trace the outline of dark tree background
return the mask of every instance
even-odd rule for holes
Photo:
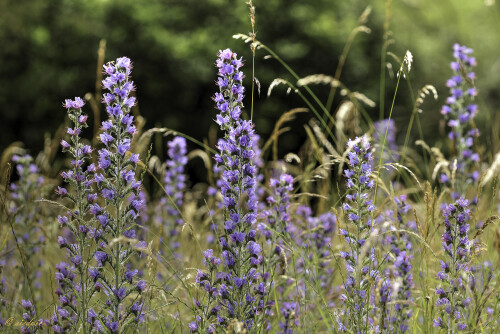
[[[134,61],[133,78],[136,84],[140,111],[147,121],[146,127],[166,126],[200,139],[206,137],[215,114],[211,97],[215,90],[216,71],[214,66],[217,50],[231,47],[245,59],[246,85],[249,92],[251,72],[251,52],[248,45],[232,38],[233,34],[250,32],[249,10],[244,0],[89,0],[85,1],[69,0],[0,0],[0,152],[14,141],[22,141],[34,154],[42,148],[44,133],[53,133],[66,117],[61,103],[65,99],[95,91],[97,52],[101,38],[107,40],[106,61],[125,55]],[[373,8],[366,24],[371,30],[371,34],[361,33],[355,37],[340,80],[352,90],[361,92],[377,103],[376,107],[366,109],[375,120],[379,117],[380,62],[387,8],[385,1],[344,1],[322,0],[301,1],[279,0],[255,0],[257,15],[257,38],[274,50],[301,76],[319,73],[333,75],[343,48],[364,9],[370,4]],[[475,49],[479,65],[478,71],[481,108],[483,112],[478,119],[480,126],[494,120],[498,96],[498,76],[493,74],[500,66],[498,47],[499,29],[492,32],[490,26],[499,27],[498,5],[493,1],[406,1],[392,2],[389,25],[394,42],[387,50],[402,58],[408,48],[415,59],[410,75],[413,93],[425,84],[432,84],[439,90],[439,102],[425,102],[421,119],[424,132],[431,142],[439,134],[440,106],[448,92],[444,84],[450,73],[451,48],[454,42],[465,44]],[[255,72],[262,85],[260,96],[256,96],[255,119],[257,131],[266,139],[280,115],[291,108],[306,106],[294,93],[287,95],[285,88],[278,88],[269,99],[266,91],[274,78],[281,77],[294,81],[287,71],[274,59],[264,59],[265,51],[257,50]],[[393,116],[404,133],[412,108],[409,86],[403,81],[397,95]],[[284,136],[279,148],[284,152],[296,149],[304,135],[303,124],[314,115],[310,113],[300,115],[293,125],[294,132]],[[396,81],[387,72],[385,92],[385,115],[388,115]],[[327,98],[327,87],[314,86],[314,90],[324,102]],[[393,59],[388,56],[394,72],[400,67]],[[338,93],[332,110],[339,104],[340,98]],[[495,143],[495,138],[487,136],[486,141]],[[250,101],[247,95],[246,107],[249,111]]]

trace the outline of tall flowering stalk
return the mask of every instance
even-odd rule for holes
[[[58,284],[56,294],[59,298],[59,304],[52,318],[52,330],[57,333],[68,333],[79,329],[84,333],[90,333],[90,325],[87,320],[87,315],[95,289],[89,273],[90,265],[93,256],[94,240],[97,222],[91,214],[93,203],[97,201],[97,195],[94,191],[93,185],[94,179],[93,174],[96,170],[96,166],[90,162],[93,149],[88,145],[84,144],[80,136],[83,129],[87,127],[87,115],[83,114],[81,109],[84,105],[84,101],[78,97],[73,100],[67,99],[63,104],[73,125],[66,130],[70,137],[69,142],[62,140],[61,145],[63,149],[71,158],[71,169],[61,173],[62,178],[69,188],[57,187],[56,193],[72,202],[73,208],[69,209],[66,214],[58,217],[61,228],[68,232],[58,237],[59,248],[65,249],[70,259],[69,263],[63,262],[57,265],[56,280]],[[65,237],[69,233],[70,238]]]
[[[23,316],[23,320],[22,324],[19,329],[20,329],[21,333],[30,334],[35,333],[39,333],[39,329],[44,326],[48,324],[42,319],[36,320],[36,312],[35,308],[33,304],[30,300],[23,300],[21,301],[21,305],[24,310]]]
[[[467,185],[478,181],[479,173],[476,168],[479,162],[479,154],[473,151],[474,139],[479,136],[479,130],[473,126],[472,121],[478,111],[474,100],[477,93],[474,83],[476,76],[472,69],[476,66],[476,60],[471,55],[473,50],[469,48],[455,44],[453,48],[454,61],[450,63],[454,74],[447,82],[451,95],[447,98],[446,103],[442,108],[441,111],[447,121],[450,128],[449,137],[454,143],[457,163],[456,167],[457,171],[456,181],[453,187],[455,191],[454,198],[456,199],[467,190]],[[451,180],[446,174],[442,174],[440,179],[442,183],[447,183]]]
[[[267,222],[267,226],[263,224],[259,224],[259,229],[261,229],[267,240],[271,245],[270,251],[272,255],[268,256],[269,262],[273,257],[274,252],[279,256],[281,252],[281,248],[278,244],[282,244],[282,239],[289,236],[291,226],[290,222],[291,220],[289,212],[290,200],[290,194],[293,189],[293,177],[288,174],[282,174],[278,179],[270,178],[271,195],[267,197],[268,209],[264,212]]]
[[[293,238],[290,211],[290,195],[293,190],[294,178],[288,174],[282,174],[278,179],[272,178],[269,181],[271,193],[267,198],[267,208],[263,213],[268,224],[259,223],[259,229],[264,235],[267,241],[268,248],[264,253],[264,262],[265,270],[273,279],[273,284],[278,290],[281,297],[278,302],[280,305],[280,312],[283,317],[283,321],[280,321],[280,333],[291,333],[293,327],[298,326],[298,321],[296,317],[298,314],[298,305],[287,301],[290,297],[285,294],[285,290],[287,285],[287,281],[277,277],[279,274],[284,275],[288,269],[287,258],[288,254],[285,250],[285,244],[290,242]]]
[[[485,332],[496,325],[500,324],[500,310],[495,306],[500,300],[500,291],[497,285],[494,283],[498,275],[495,274],[495,269],[490,261],[486,261],[481,264],[469,267],[472,274],[470,277],[469,286],[472,296],[472,307],[470,321],[471,326],[469,330],[474,331],[475,328],[480,328]],[[497,314],[493,315],[496,307]],[[496,319],[496,323],[491,321]]]
[[[294,329],[299,326],[298,316],[299,312],[299,307],[298,303],[294,302],[284,302],[280,310],[283,317],[283,320],[279,322],[279,334],[290,334],[294,333]]]
[[[253,143],[252,148],[254,152],[254,159],[253,159],[256,170],[256,194],[258,201],[259,199],[258,206],[258,210],[265,210],[265,201],[262,200],[266,193],[266,190],[264,186],[264,174],[262,174],[262,170],[264,166],[264,161],[262,157],[262,151],[259,145],[260,140],[260,136],[258,134],[254,134],[253,139]]]
[[[181,213],[181,209],[183,204],[183,195],[186,185],[186,177],[184,170],[188,160],[186,155],[187,151],[185,138],[179,136],[168,142],[168,159],[166,163],[166,169],[164,179],[164,187],[166,196],[161,198],[159,206],[160,212],[157,218],[163,228],[163,235],[170,243],[170,247],[174,250],[179,248],[179,242],[177,238],[180,226],[184,223]]]
[[[19,178],[18,181],[10,185],[11,195],[12,200],[9,211],[14,215],[14,221],[12,227],[20,252],[22,267],[24,271],[24,285],[30,289],[37,288],[38,290],[41,286],[39,279],[41,275],[40,269],[42,265],[43,261],[35,256],[39,252],[45,241],[44,237],[39,226],[41,225],[40,207],[36,202],[41,196],[39,190],[44,181],[43,177],[38,174],[38,168],[29,154],[21,156],[16,154],[12,158]]]
[[[216,64],[219,70],[217,84],[220,90],[214,97],[219,113],[216,118],[225,136],[219,140],[217,146],[219,152],[215,157],[217,168],[222,172],[220,181],[225,222],[219,242],[222,250],[221,258],[215,257],[211,249],[204,252],[205,262],[209,268],[209,272],[198,271],[197,282],[207,293],[207,299],[203,301],[195,301],[196,320],[189,324],[191,332],[203,332],[212,333],[219,324],[229,323],[233,326],[243,326],[250,332],[260,331],[260,321],[255,321],[264,308],[265,287],[258,269],[262,262],[261,247],[255,240],[256,232],[254,227],[257,216],[256,177],[253,124],[240,118],[243,106],[244,87],[242,85],[243,73],[239,70],[243,64],[231,50],[227,49],[219,52]],[[218,271],[219,264],[223,266],[223,271]]]
[[[263,299],[264,287],[257,283],[260,279],[257,269],[262,262],[261,247],[255,240],[256,232],[254,225],[257,217],[256,176],[257,171],[254,163],[255,155],[253,148],[255,142],[253,124],[249,121],[240,119],[243,106],[244,89],[242,85],[243,73],[239,70],[243,63],[231,50],[227,49],[219,52],[217,63],[219,70],[218,85],[221,91],[215,94],[215,101],[220,112],[217,116],[217,121],[224,133],[224,138],[219,140],[218,144],[219,154],[215,155],[216,164],[223,170],[222,177],[222,192],[225,216],[224,235],[220,240],[220,245],[222,249],[222,259],[229,285],[229,293],[227,297],[223,297],[222,304],[227,310],[228,317],[242,322],[247,329],[261,330],[254,324],[254,319],[263,308]]]
[[[441,327],[452,333],[466,330],[470,311],[471,298],[467,296],[467,286],[472,274],[469,266],[471,251],[470,249],[472,244],[468,237],[470,213],[468,206],[468,200],[462,197],[454,203],[447,205],[443,208],[443,213],[445,229],[441,239],[443,248],[447,258],[445,261],[441,261],[441,271],[437,274],[442,286],[436,289],[436,293],[438,297],[436,305],[441,307],[440,316],[433,320],[435,327]]]
[[[396,221],[389,229],[398,231],[387,235],[385,242],[390,248],[391,256],[389,259],[390,264],[388,273],[392,281],[390,287],[390,297],[394,304],[387,310],[390,315],[389,320],[385,329],[390,329],[392,333],[405,333],[408,329],[408,322],[412,315],[412,311],[408,302],[412,302],[411,291],[413,284],[412,266],[411,261],[413,257],[413,247],[410,237],[407,233],[400,231],[407,228],[411,229],[410,224],[405,224],[404,218],[411,208],[407,201],[406,195],[401,195],[394,199],[397,207],[396,216]]]
[[[134,170],[139,160],[138,154],[128,154],[133,136],[136,132],[130,112],[135,103],[135,98],[129,95],[135,87],[130,78],[132,64],[129,58],[123,57],[104,65],[104,72],[107,76],[103,81],[103,87],[109,91],[102,96],[109,118],[102,125],[100,140],[105,146],[99,150],[99,170],[94,177],[104,203],[103,207],[94,207],[95,215],[101,226],[98,248],[94,255],[97,266],[91,269],[92,278],[101,286],[106,296],[106,302],[96,306],[96,310],[90,309],[88,315],[94,325],[94,330],[112,333],[121,333],[135,328],[144,317],[141,293],[146,289],[146,283],[138,278],[138,270],[132,268],[131,258],[137,248],[145,247],[144,242],[135,243],[136,233],[134,226],[143,203],[139,195],[141,182],[137,180]],[[129,201],[130,195],[134,195],[135,200]]]
[[[292,257],[292,261],[289,265],[290,274],[285,274],[289,277],[300,277],[296,280],[287,279],[285,287],[293,285],[294,289],[285,289],[289,292],[284,300],[306,300],[303,310],[310,311],[315,317],[316,321],[322,321],[318,311],[318,306],[311,302],[315,297],[319,297],[333,309],[335,305],[332,298],[338,291],[338,287],[333,283],[334,279],[331,256],[332,241],[337,225],[337,216],[332,212],[327,212],[314,217],[310,207],[306,205],[300,205],[296,208],[293,223],[288,225],[288,233],[297,247],[293,247],[300,255]],[[299,305],[293,303],[288,305],[284,302],[280,309],[285,319],[286,327],[290,333],[294,327],[299,326]],[[288,306],[293,306],[295,311],[289,314]],[[294,316],[287,319],[289,315]]]
[[[370,307],[369,303],[370,281],[378,278],[378,272],[373,268],[377,266],[373,248],[364,255],[362,249],[370,233],[373,223],[370,216],[374,208],[370,195],[371,189],[376,185],[372,177],[372,171],[370,163],[372,156],[370,144],[368,137],[362,136],[348,142],[348,163],[350,168],[344,171],[347,181],[347,186],[350,191],[346,196],[346,201],[342,206],[351,227],[346,230],[341,229],[340,233],[345,239],[349,247],[349,251],[339,254],[346,260],[347,275],[344,282],[346,294],[342,296],[346,306],[344,323],[339,324],[340,330],[344,331],[361,332],[367,332],[371,326],[369,315]],[[362,263],[357,262],[363,259]]]

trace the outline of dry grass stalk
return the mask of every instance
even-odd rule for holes
[[[473,237],[472,239],[476,239],[479,235],[481,235],[486,228],[492,223],[495,221],[499,221],[500,220],[500,216],[498,216],[494,215],[494,216],[489,217],[484,223],[477,231]]]
[[[327,139],[324,134],[321,130],[319,126],[317,121],[313,119],[309,122],[309,123],[314,133],[318,139],[319,141],[327,150],[333,157],[336,157],[341,158],[340,154],[336,151],[332,145]]]
[[[289,130],[289,128],[281,129],[282,125],[287,122],[294,120],[296,114],[306,112],[309,110],[305,108],[295,108],[281,115],[281,116],[276,123],[273,131],[270,137],[267,142],[263,145],[262,152],[267,150],[272,143],[273,145],[273,157],[274,161],[278,161],[278,154],[277,149],[278,139],[281,134]]]
[[[358,24],[350,33],[346,43],[342,52],[339,59],[339,62],[335,71],[334,77],[337,81],[339,80],[348,54],[352,44],[354,40],[358,33],[371,33],[371,29],[363,25],[366,23],[371,12],[371,6],[367,6],[361,15],[358,20]],[[329,93],[328,98],[326,105],[326,109],[330,112],[332,105],[334,99],[337,87],[332,86]]]
[[[497,177],[500,172],[500,152],[496,153],[495,158],[493,162],[490,167],[486,171],[482,180],[480,183],[483,187],[486,183],[490,182],[496,175]]]
[[[346,144],[346,138],[345,134],[350,132],[349,136],[352,136],[360,132],[359,123],[359,119],[357,110],[353,102],[348,100],[341,103],[337,110],[336,114],[335,131],[336,129],[337,150],[342,151]]]

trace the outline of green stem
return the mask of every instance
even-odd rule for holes
[[[380,171],[382,163],[383,156],[385,145],[386,139],[387,137],[389,124],[387,124],[386,130],[381,150],[380,158],[379,160],[377,173],[380,174]],[[391,119],[394,106],[396,97],[398,91],[401,75],[399,75],[398,78],[395,90],[393,97],[390,111],[388,121],[392,120]],[[378,187],[378,183],[376,181],[375,186],[374,195],[374,199],[376,199],[377,191]],[[373,219],[373,213],[371,218]],[[400,65],[403,66],[403,64]],[[373,223],[372,226],[373,228]]]
[[[252,58],[252,83],[251,102],[251,115],[250,119],[252,123],[253,122],[253,118],[254,100],[254,96],[255,82],[254,84],[255,78],[255,51],[253,51]]]
[[[300,80],[300,78],[296,72],[282,59],[275,52],[265,45],[260,42],[258,42],[260,46],[270,53],[272,57],[276,59],[296,80]],[[336,124],[334,119],[328,110],[324,105],[314,93],[307,85],[302,86],[318,105],[328,118],[333,125]],[[323,120],[321,123],[327,128],[326,124],[322,116],[321,118],[318,113],[317,117],[321,120]],[[335,138],[331,132],[332,131],[328,131],[333,141],[335,142]],[[307,104],[310,105],[310,103]]]

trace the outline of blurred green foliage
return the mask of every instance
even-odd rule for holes
[[[80,96],[95,89],[97,50],[101,38],[107,40],[106,61],[124,55],[133,59],[135,67],[133,77],[136,83],[140,112],[147,120],[147,128],[159,125],[179,130],[197,138],[205,137],[215,115],[211,98],[216,88],[213,83],[216,77],[214,63],[218,49],[230,47],[246,59],[246,84],[249,89],[251,73],[251,52],[247,44],[232,38],[233,34],[250,32],[249,10],[244,0],[32,0],[28,1],[0,0],[0,152],[12,142],[20,140],[35,153],[42,147],[44,133],[53,131],[65,120],[65,112],[61,105],[62,99]],[[473,48],[479,64],[478,71],[481,113],[478,119],[487,144],[494,142],[497,134],[486,126],[494,119],[498,97],[498,86],[500,22],[499,5],[493,0],[482,1],[454,0],[392,0],[389,25],[394,42],[387,50],[402,58],[407,48],[414,54],[414,62],[410,75],[413,93],[426,83],[435,85],[439,93],[439,102],[425,102],[420,116],[425,137],[432,143],[445,133],[439,128],[440,106],[447,94],[445,83],[450,74],[449,64],[453,42],[458,42]],[[386,16],[386,1],[345,1],[323,0],[300,1],[280,0],[255,0],[257,38],[278,53],[301,76],[318,73],[333,75],[343,48],[364,9],[370,5],[373,10],[366,24],[371,30],[371,34],[358,33],[348,56],[341,79],[351,90],[362,92],[378,104],[380,87],[380,62]],[[255,118],[257,130],[265,138],[271,131],[277,118],[288,109],[305,106],[298,97],[279,88],[267,99],[267,88],[275,77],[292,78],[274,59],[264,59],[265,52],[257,50],[255,73],[262,85],[262,91],[255,103]],[[412,108],[411,96],[406,84],[402,84],[397,96],[393,117],[404,134]],[[283,152],[296,149],[305,133],[301,124],[313,116],[310,112],[299,117],[293,126],[294,132],[284,136],[281,145]],[[395,79],[388,70],[385,91],[385,111],[387,117],[395,86]],[[317,86],[313,90],[326,102],[329,88]],[[379,117],[378,107],[367,110],[374,119]],[[395,72],[400,66],[390,57],[386,57]],[[332,109],[341,101],[338,92]],[[247,109],[251,100],[247,97]]]

